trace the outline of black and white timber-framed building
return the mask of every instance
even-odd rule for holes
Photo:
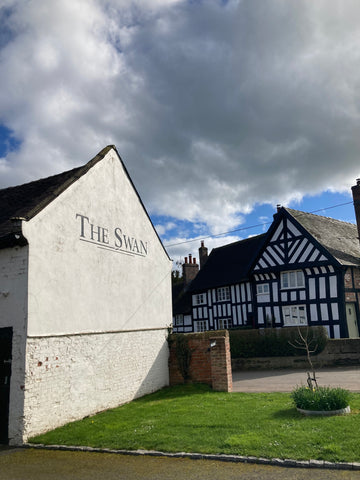
[[[191,316],[188,311],[184,321],[179,311],[174,319],[174,331],[183,332],[228,329],[248,325],[258,328],[304,325],[325,326],[330,338],[359,337],[358,319],[360,314],[360,253],[359,234],[357,225],[280,206],[267,233],[221,247],[213,249],[205,264],[185,289],[185,295],[191,298]],[[360,181],[352,188],[358,225],[360,217],[357,211],[360,206]]]

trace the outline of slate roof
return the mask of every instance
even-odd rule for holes
[[[210,254],[204,266],[197,275],[190,285],[189,291],[193,292],[223,286],[235,284],[248,279],[249,268],[256,255],[263,244],[266,235],[262,234],[253,237],[213,249]]]
[[[360,245],[358,237],[357,225],[330,218],[295,210],[288,208],[284,209],[296,220],[323,246],[331,253],[339,263],[346,266],[360,266]]]
[[[184,288],[183,282],[180,282],[172,286],[172,295],[173,315],[180,314],[191,314],[192,308],[192,297],[188,289],[189,288]]]

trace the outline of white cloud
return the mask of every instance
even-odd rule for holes
[[[5,186],[52,174],[84,163],[107,144],[116,144],[145,203],[151,212],[197,223],[213,233],[232,230],[241,223],[256,203],[287,204],[323,190],[347,190],[359,173],[360,61],[360,3],[356,0],[300,0],[296,2],[264,0],[190,2],[171,0],[136,1],[114,0],[54,0],[50,2],[7,0],[0,8],[0,20],[5,27],[0,35],[0,123],[11,129],[22,144],[0,160],[0,183]]]

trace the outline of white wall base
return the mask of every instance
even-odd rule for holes
[[[70,422],[109,408],[112,408],[159,389],[169,384],[168,369],[168,360],[167,329],[99,334],[92,334],[52,337],[40,337],[28,338],[27,347],[23,442],[31,437]]]

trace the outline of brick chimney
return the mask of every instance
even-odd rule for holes
[[[199,270],[199,266],[196,262],[196,257],[192,258],[192,254],[189,254],[189,262],[187,257],[185,257],[185,261],[182,266],[182,273],[184,284],[184,286],[188,285],[196,276]]]
[[[199,257],[200,269],[202,269],[206,262],[208,258],[208,248],[204,246],[204,241],[201,241],[201,246],[199,249]]]
[[[360,239],[360,179],[355,180],[357,181],[356,185],[351,188],[352,190],[354,208],[355,212],[358,235],[359,241]]]

